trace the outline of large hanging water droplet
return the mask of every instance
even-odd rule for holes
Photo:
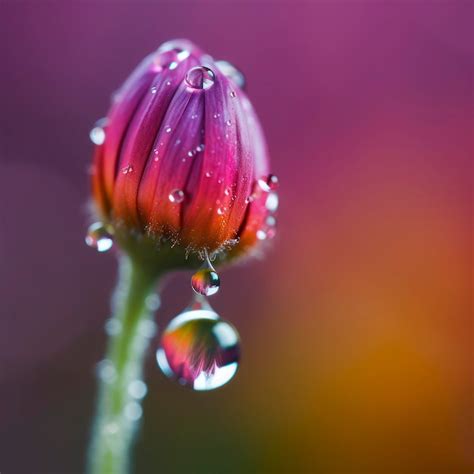
[[[185,80],[188,86],[195,89],[209,89],[213,85],[215,81],[215,77],[214,73],[210,68],[203,66],[196,66],[191,69],[187,72]]]
[[[95,249],[100,252],[105,252],[112,248],[113,244],[113,240],[112,237],[105,227],[101,222],[97,222],[90,225],[87,232],[85,239],[86,244],[90,247]]]
[[[245,78],[242,72],[241,72],[234,66],[229,62],[224,60],[220,60],[215,62],[216,65],[219,69],[224,75],[232,80],[238,86],[242,89],[245,87]]]
[[[279,182],[278,177],[272,174],[267,175],[269,176],[260,177],[262,178],[258,179],[258,184],[263,191],[268,192],[276,190],[278,188]]]
[[[107,123],[107,119],[105,118],[101,118],[103,119],[98,120],[94,126],[94,128],[90,131],[89,136],[90,140],[96,145],[100,146],[101,145],[105,142],[106,135],[105,131],[105,127]]]
[[[240,355],[240,346],[238,333],[233,326],[219,318],[217,314],[210,309],[188,309],[173,319],[163,334],[160,346],[156,354],[158,365],[165,375],[176,380],[181,384],[197,390],[210,390],[220,387],[229,381],[237,372]]]
[[[206,296],[210,296],[218,292],[220,285],[220,279],[217,273],[213,267],[207,255],[206,256],[206,260],[202,267],[192,276],[191,283],[193,290],[198,294]]]

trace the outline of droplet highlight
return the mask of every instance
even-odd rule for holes
[[[200,391],[213,390],[223,385],[231,380],[237,371],[240,357],[240,343],[238,333],[232,325],[221,319],[211,308],[206,309],[188,309],[173,319],[163,334],[159,348],[156,355],[158,365],[165,375],[177,381],[181,384]]]
[[[100,222],[97,222],[90,225],[88,229],[87,234],[85,238],[85,243],[90,247],[100,252],[105,252],[111,249],[113,245],[113,239],[110,233],[106,229],[104,225]]]
[[[209,68],[204,66],[196,66],[189,70],[186,75],[185,80],[186,84],[190,87],[194,89],[209,89],[214,84],[215,80],[215,75],[213,71]]]
[[[98,146],[102,145],[105,141],[106,137],[105,127],[107,123],[107,119],[105,118],[101,118],[103,119],[98,120],[90,132],[89,135],[91,142]]]

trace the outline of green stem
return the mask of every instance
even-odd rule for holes
[[[89,473],[94,474],[123,474],[128,472],[130,453],[141,412],[141,400],[143,369],[144,360],[151,336],[150,327],[153,328],[152,311],[147,304],[147,298],[153,293],[162,272],[153,265],[144,265],[139,260],[123,256],[120,261],[118,285],[113,300],[113,318],[107,323],[110,329],[106,357],[99,365],[99,394],[97,410],[89,453]]]

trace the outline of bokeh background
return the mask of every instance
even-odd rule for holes
[[[84,245],[89,187],[87,172],[92,148],[87,136],[92,125],[108,108],[110,95],[143,56],[170,38],[188,37],[217,57],[228,59],[245,72],[251,97],[266,129],[275,172],[281,179],[280,233],[267,259],[223,272],[221,293],[212,299],[215,309],[239,328],[243,341],[243,363],[233,382],[214,393],[193,393],[165,379],[150,356],[147,367],[148,394],[144,406],[146,414],[135,456],[136,473],[234,473],[238,474],[309,473],[469,473],[473,471],[473,333],[471,300],[473,105],[473,3],[469,1],[238,1],[91,1],[3,0],[0,4],[0,114],[0,472],[7,474],[81,474],[95,396],[94,365],[105,352],[103,326],[115,277],[115,257],[98,254]],[[160,328],[189,301],[189,274],[171,277],[157,318]]]

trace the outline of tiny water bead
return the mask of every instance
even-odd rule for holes
[[[240,356],[240,345],[238,333],[232,325],[224,321],[213,311],[209,309],[188,309],[173,319],[163,334],[160,346],[156,354],[158,365],[165,375],[176,380],[181,384],[202,391],[215,389],[227,383],[237,372]]]
[[[122,174],[126,175],[132,173],[133,171],[133,166],[129,164],[122,168]]]
[[[198,294],[205,296],[209,296],[213,295],[219,291],[220,285],[220,279],[217,273],[210,262],[208,257],[206,257],[206,260],[202,267],[193,275],[191,281],[191,285],[194,291]]]
[[[112,237],[105,227],[101,222],[97,222],[90,225],[88,229],[87,234],[85,238],[85,243],[90,247],[95,249],[100,252],[105,252],[111,249],[113,245],[113,241]]]
[[[204,66],[196,66],[189,70],[186,75],[185,81],[188,86],[194,89],[209,89],[214,84],[215,80],[215,75],[213,71],[209,68]]]
[[[272,174],[268,174],[270,175],[262,177],[258,180],[258,184],[260,187],[264,192],[268,192],[276,190],[278,188],[279,182],[278,177]]]
[[[179,203],[183,202],[185,196],[183,191],[179,189],[174,189],[169,195],[169,200],[173,203]]]

